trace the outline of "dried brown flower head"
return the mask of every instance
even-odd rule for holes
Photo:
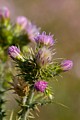
[[[29,90],[29,85],[23,80],[19,78],[16,79],[15,77],[13,80],[13,82],[9,82],[9,83],[12,87],[11,86],[10,90],[14,90],[15,92],[13,93],[17,94],[22,97],[28,94]]]

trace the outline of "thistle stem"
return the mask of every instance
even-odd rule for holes
[[[30,109],[30,107],[26,107],[28,108],[24,107],[22,111],[21,118],[21,120],[28,120]],[[30,105],[32,103],[33,95],[34,97],[34,92],[33,88],[32,88],[29,94],[28,99],[25,100],[25,105]],[[25,98],[24,97],[24,99],[25,99]]]

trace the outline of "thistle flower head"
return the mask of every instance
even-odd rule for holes
[[[34,87],[37,91],[44,92],[47,87],[48,83],[46,81],[40,80],[36,82],[35,81]]]
[[[48,34],[50,35],[46,35],[46,32],[42,32],[42,34],[39,34],[35,39],[36,43],[38,44],[42,44],[48,46],[53,46],[54,42],[55,42],[53,38],[53,35]]]
[[[30,41],[35,42],[34,38],[39,34],[39,28],[35,27],[37,26],[33,24],[28,20],[26,28],[26,32]]]
[[[48,65],[51,61],[52,57],[50,49],[47,49],[46,47],[42,47],[44,48],[41,48],[38,52],[36,56],[36,62],[39,66],[43,67],[42,66]]]
[[[19,95],[20,96],[26,96],[24,95],[28,94],[29,90],[29,87],[27,83],[23,80],[18,78],[19,79],[13,79],[13,82],[9,82],[9,83],[11,86],[10,90],[11,89],[14,90],[14,93]]]
[[[19,48],[18,48],[15,46],[10,46],[8,49],[8,53],[12,59],[18,59],[19,61],[19,59],[23,60],[23,57],[19,54],[21,53]]]
[[[27,22],[27,18],[23,16],[18,16],[16,20],[16,25],[18,25],[22,30],[26,28]]]
[[[6,7],[2,7],[4,8],[0,8],[0,19],[5,18],[6,19],[10,17],[10,12],[8,8]]]
[[[61,62],[61,68],[63,71],[67,71],[71,69],[72,69],[73,65],[73,62],[70,60],[65,60]]]

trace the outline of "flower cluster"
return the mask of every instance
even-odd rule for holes
[[[0,45],[3,49],[4,46],[8,47],[8,55],[12,58],[16,65],[18,69],[17,76],[19,76],[20,79],[13,79],[13,82],[10,82],[11,88],[21,99],[20,98],[19,104],[21,108],[21,110],[19,114],[19,119],[21,120],[25,118],[26,119],[28,119],[30,115],[30,110],[34,110],[39,105],[43,105],[49,103],[51,103],[53,96],[52,98],[53,93],[49,84],[50,79],[52,80],[56,76],[57,76],[63,72],[69,71],[73,67],[73,63],[71,60],[67,60],[59,61],[54,62],[53,55],[55,55],[54,51],[54,47],[55,41],[54,36],[49,33],[50,34],[46,34],[46,32],[43,32],[41,33],[39,28],[38,28],[29,20],[25,17],[23,16],[18,16],[14,24],[12,24],[10,17],[10,12],[7,7],[0,9],[0,41]],[[25,55],[19,50],[21,49],[22,51],[23,46],[26,46],[28,42],[31,42],[33,46],[32,47],[28,46],[28,50]],[[3,39],[3,42],[1,42],[2,41]]]
[[[49,36],[46,35],[46,36],[43,41],[45,41],[44,46],[43,46],[39,48],[38,47],[40,46],[37,46],[38,49],[35,51],[33,55],[31,53],[32,58],[33,57],[32,59],[28,58],[29,59],[24,59],[24,58],[21,53],[20,49],[15,46],[10,46],[8,49],[8,53],[11,58],[16,61],[17,60],[19,61],[17,61],[19,65],[19,67],[20,67],[22,71],[20,72],[24,73],[24,74],[26,77],[26,81],[28,80],[28,76],[30,81],[27,82],[31,82],[30,84],[34,83],[33,82],[33,80],[32,81],[30,80],[31,78],[32,80],[34,75],[34,82],[35,81],[34,85],[34,89],[36,89],[38,91],[44,92],[48,85],[48,81],[47,83],[46,80],[42,79],[44,80],[38,80],[38,78],[44,78],[48,79],[47,78],[52,76],[54,77],[56,75],[61,74],[59,73],[64,72],[70,70],[73,66],[73,62],[70,60],[63,60],[63,61],[56,64],[53,64],[52,59],[52,53],[50,49],[45,46],[45,43],[47,43],[47,40]],[[43,34],[42,34],[38,36],[42,37],[40,36],[42,35],[43,37]],[[36,81],[36,77],[37,75],[37,80],[39,81]],[[32,69],[31,71],[29,70]],[[49,72],[50,70],[50,74]],[[40,42],[40,39],[39,40]],[[38,42],[37,43],[38,45]]]

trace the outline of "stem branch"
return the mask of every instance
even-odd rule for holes
[[[25,107],[24,105],[21,116],[21,120],[28,120],[30,109],[30,107]],[[34,94],[34,89],[32,88],[29,94],[28,99],[26,97],[25,104],[25,105],[29,105],[28,106],[32,103],[32,101]],[[24,99],[25,99],[25,98],[24,97]]]

